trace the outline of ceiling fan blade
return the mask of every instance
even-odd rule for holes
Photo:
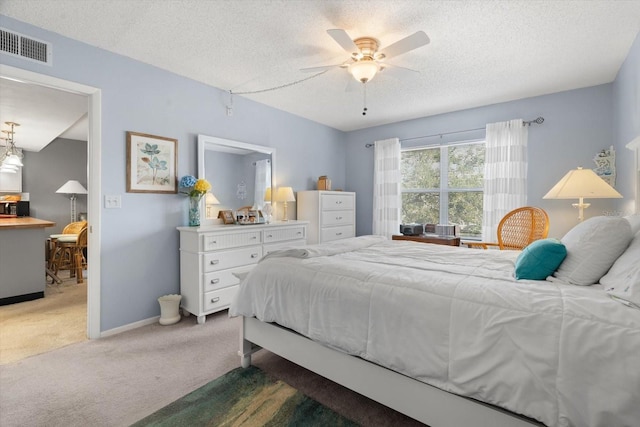
[[[330,29],[326,31],[342,48],[350,54],[356,53],[360,52],[358,48],[346,31],[341,29]]]
[[[397,56],[407,52],[425,45],[429,43],[430,41],[429,37],[423,31],[419,31],[388,46],[379,51],[379,54],[384,54],[385,58],[389,58]]]
[[[301,72],[318,72],[330,69],[335,67],[339,67],[344,64],[340,64],[330,65],[314,67],[304,68],[300,69]]]

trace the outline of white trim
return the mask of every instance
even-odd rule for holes
[[[115,335],[132,330],[136,329],[140,327],[145,326],[156,323],[159,321],[160,316],[158,315],[150,318],[131,323],[118,327],[105,331],[100,334],[100,338],[103,338]]]
[[[85,95],[88,99],[89,130],[88,135],[88,216],[92,222],[88,238],[88,244],[91,249],[88,253],[89,258],[87,310],[87,334],[90,339],[100,338],[100,256],[101,240],[100,236],[101,224],[101,206],[100,202],[101,184],[101,90],[97,88],[22,69],[0,64],[0,76],[28,83],[32,83],[64,91]]]
[[[260,346],[316,373],[367,397],[433,427],[445,426],[506,427],[522,427],[541,426],[538,422],[481,402],[447,392],[362,359],[321,345],[303,336],[274,324],[264,323],[254,318],[243,318],[240,347],[241,365],[248,368],[252,352],[256,351],[255,345]]]

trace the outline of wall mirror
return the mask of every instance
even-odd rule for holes
[[[203,224],[217,224],[223,222],[217,218],[220,210],[230,210],[235,211],[242,207],[250,206],[256,209],[264,210],[265,203],[270,203],[270,190],[275,180],[275,148],[204,135],[198,135],[198,177],[207,179],[212,186],[211,192],[217,200],[217,204],[207,203],[207,197],[202,198]]]

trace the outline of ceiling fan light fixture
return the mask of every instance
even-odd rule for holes
[[[355,62],[349,65],[348,70],[353,77],[359,82],[366,83],[372,80],[380,69],[379,65],[375,61],[371,60],[360,60],[362,61]]]

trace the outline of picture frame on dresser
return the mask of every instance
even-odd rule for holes
[[[224,225],[225,224],[234,224],[235,222],[233,211],[229,210],[220,210],[219,213],[218,218],[222,219]]]

